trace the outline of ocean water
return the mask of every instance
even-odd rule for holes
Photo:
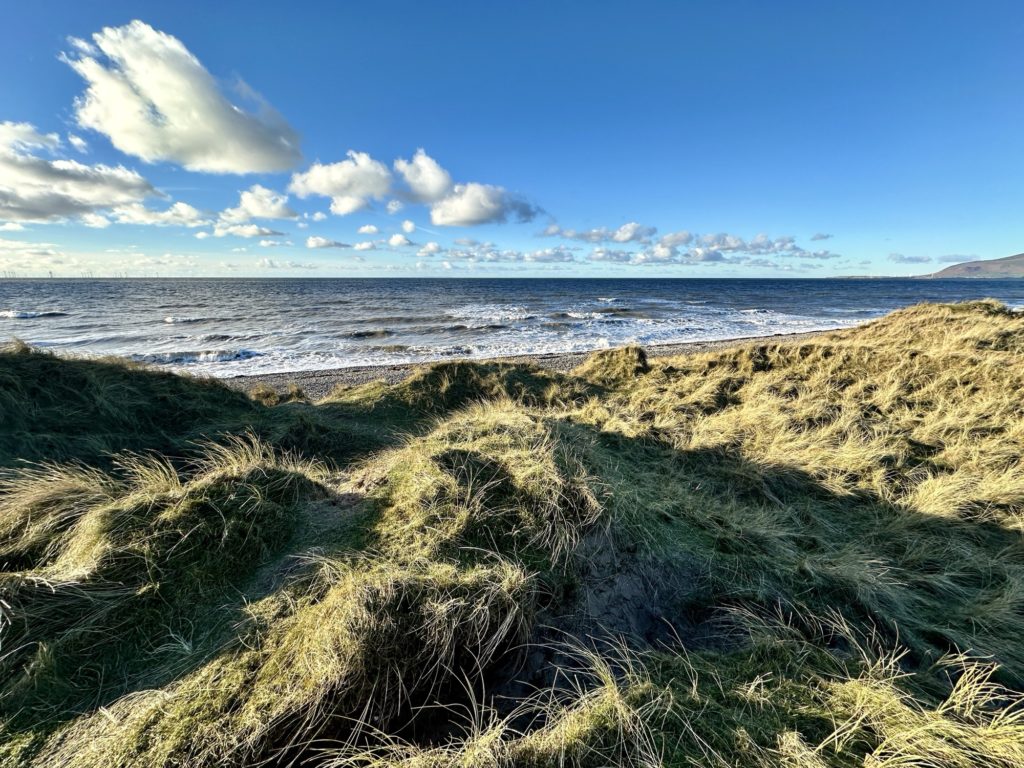
[[[1024,280],[918,280],[536,279],[283,279],[38,280],[0,280],[0,339],[16,338],[61,354],[122,356],[172,369],[221,376],[523,354],[595,350],[631,343],[644,345],[768,335],[851,326],[916,302],[995,298],[1014,306],[1024,305]]]

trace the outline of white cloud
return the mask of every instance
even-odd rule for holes
[[[55,245],[50,243],[32,243],[24,241],[0,238],[0,252],[14,252],[43,255],[49,255],[57,253]]]
[[[477,224],[504,222],[511,217],[523,222],[532,220],[539,211],[535,206],[509,193],[502,187],[472,182],[455,185],[450,194],[431,205],[431,222],[439,226],[469,226]]]
[[[659,238],[659,243],[666,246],[672,246],[689,245],[693,240],[693,234],[685,230],[681,230],[676,232],[666,234]]]
[[[397,233],[388,238],[388,245],[394,247],[400,247],[409,246],[413,244],[404,234]]]
[[[427,243],[418,251],[417,256],[423,257],[436,255],[444,252],[444,250],[439,243],[431,241]]]
[[[727,233],[717,233],[698,236],[686,230],[671,232],[653,240],[657,229],[631,221],[615,229],[603,227],[586,230],[563,229],[556,224],[550,224],[541,232],[541,236],[557,236],[596,244],[609,243],[637,243],[645,247],[638,250],[619,249],[599,247],[593,250],[588,258],[593,261],[640,265],[645,264],[696,264],[728,261],[742,266],[765,266],[767,262],[755,263],[751,257],[768,255],[809,260],[839,259],[840,255],[826,250],[811,251],[797,245],[794,238],[789,236],[773,238],[760,234],[750,240]]]
[[[635,221],[626,223],[613,230],[603,227],[586,230],[562,229],[556,224],[549,224],[542,233],[543,236],[558,236],[590,243],[601,243],[608,242],[625,243],[634,242],[647,243],[657,231],[655,227],[642,225]]]
[[[370,234],[368,235],[376,234],[380,231],[377,226],[370,224],[360,226],[357,231],[360,234]]]
[[[49,221],[98,212],[113,206],[138,202],[158,192],[138,173],[122,166],[86,165],[73,160],[44,158],[38,155],[38,151],[55,151],[61,146],[56,134],[39,134],[31,124],[4,122],[0,124],[0,220],[17,221]]]
[[[306,241],[306,247],[310,249],[335,248],[349,248],[349,245],[345,243],[317,236],[310,236]]]
[[[75,150],[81,153],[86,153],[88,150],[88,143],[82,138],[74,134],[67,134],[67,140]]]
[[[393,199],[388,202],[386,206],[387,213],[392,215],[402,210],[404,206],[402,202],[396,199]]]
[[[262,226],[250,223],[248,224],[227,224],[219,222],[214,225],[213,236],[218,238],[230,235],[244,238],[282,236],[285,233]],[[199,237],[206,233],[199,233],[195,236]]]
[[[821,241],[829,239],[833,237],[833,235],[819,232],[812,235],[810,239],[812,241]]]
[[[80,216],[80,221],[87,227],[97,229],[104,229],[110,226],[111,222],[110,220],[101,214],[93,213],[87,213]]]
[[[614,249],[602,247],[595,248],[587,258],[592,261],[637,265],[705,264],[727,262],[738,266],[786,268],[773,261],[755,257],[776,256],[806,260],[830,260],[841,256],[829,251],[810,251],[799,246],[791,236],[773,238],[760,234],[750,240],[731,234],[720,233],[697,236],[687,231],[679,231],[664,235],[655,242],[647,242],[641,250]],[[578,238],[614,242],[614,233],[605,228],[575,234],[582,235]],[[818,268],[818,264],[803,264],[799,269]]]
[[[135,224],[144,225],[198,227],[210,224],[209,220],[205,219],[199,210],[184,202],[176,202],[164,211],[155,211],[137,203],[117,207],[112,211],[117,221],[122,224]]]
[[[316,211],[318,212],[313,213],[310,218],[315,222],[319,222],[323,221],[327,219],[327,214],[321,211]]]
[[[282,261],[263,257],[256,262],[256,267],[262,269],[274,270],[283,269],[298,269],[311,270],[318,269],[320,265],[308,263],[300,263],[292,261]]]
[[[656,233],[656,228],[642,225],[637,222],[629,222],[619,227],[611,236],[611,240],[618,243],[635,242],[642,242],[648,239]]]
[[[240,193],[240,201],[238,206],[224,210],[220,215],[221,221],[228,223],[244,223],[254,219],[272,219],[276,220],[297,218],[298,214],[288,206],[288,197],[257,184]]]
[[[414,232],[416,228],[415,223],[407,219],[402,222],[401,227],[404,232],[410,234]]]
[[[24,230],[23,225],[17,222],[7,222],[0,225],[0,231],[20,231]]]
[[[259,241],[258,245],[265,248],[272,247],[277,247],[290,246],[294,244],[290,241],[285,241],[264,239]]]
[[[471,264],[495,262],[517,263],[564,263],[576,261],[575,253],[569,248],[560,247],[529,251],[522,251],[514,249],[500,249],[492,243],[483,243],[473,240],[463,240],[464,248],[445,251],[421,249],[418,256],[428,256],[443,252],[449,254],[451,258]]]
[[[549,248],[523,253],[523,261],[528,262],[541,263],[570,262],[575,261],[575,254],[564,248]]]
[[[932,261],[931,257],[927,256],[909,256],[898,253],[891,253],[888,257],[889,261],[902,264],[918,264],[927,263]]]
[[[626,263],[630,263],[636,255],[636,252],[627,250],[617,249],[610,249],[602,247],[597,247],[588,256],[589,260],[597,262]]]
[[[28,123],[17,123],[6,121],[0,123],[0,150],[12,153],[26,153],[32,150],[43,149],[52,151],[60,148],[60,139],[56,133],[40,134],[33,125]]]
[[[331,198],[331,211],[338,215],[346,215],[362,209],[373,199],[380,199],[388,193],[391,183],[391,174],[387,167],[367,154],[350,150],[346,160],[331,164],[314,163],[306,172],[293,174],[289,190],[302,198],[317,195]]]
[[[161,32],[138,20],[121,27],[108,27],[92,36],[93,44],[73,40],[77,54],[65,55],[65,61],[86,81],[86,92],[75,101],[78,125],[107,135],[117,149],[148,162],[167,161],[177,163],[190,170],[218,173],[245,173],[283,171],[293,167],[301,159],[298,135],[260,96],[239,81],[239,93],[255,104],[257,112],[248,112],[228,100],[196,57],[177,38]]]
[[[353,245],[354,250],[358,251],[362,251],[375,250],[377,245],[371,241],[363,241],[357,243]]]
[[[410,196],[413,200],[423,203],[433,203],[447,196],[452,186],[452,179],[448,172],[420,148],[409,161],[400,158],[394,161],[394,167],[409,188]]]

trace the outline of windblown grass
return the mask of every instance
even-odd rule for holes
[[[1024,403],[1024,316],[994,302],[911,307],[859,328],[798,342],[751,343],[708,354],[650,361],[636,348],[598,353],[569,376],[511,363],[452,363],[425,368],[402,384],[340,388],[320,403],[263,388],[247,398],[212,382],[169,376],[116,361],[64,360],[15,346],[0,357],[0,544],[0,765],[19,766],[511,766],[1014,766],[1024,764]]]

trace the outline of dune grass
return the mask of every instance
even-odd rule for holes
[[[538,766],[1016,766],[1024,764],[1024,403],[1024,316],[994,302],[913,306],[861,327],[802,341],[752,343],[705,354],[650,360],[637,348],[597,353],[569,375],[511,363],[452,363],[426,367],[401,384],[339,388],[321,402],[264,388],[247,397],[210,381],[173,376],[112,360],[65,360],[14,345],[0,357],[0,766],[188,766],[473,767]]]

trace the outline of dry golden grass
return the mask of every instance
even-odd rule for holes
[[[651,361],[638,349],[599,353],[569,376],[506,363],[454,363],[426,368],[402,384],[340,389],[319,404],[262,389],[249,401],[210,383],[177,379],[110,362],[63,361],[20,348],[0,354],[0,465],[11,467],[0,482],[0,765],[19,766],[502,766],[1014,766],[1024,764],[1024,403],[1024,316],[993,302],[908,308],[862,327],[795,342],[750,343],[717,352]]]

